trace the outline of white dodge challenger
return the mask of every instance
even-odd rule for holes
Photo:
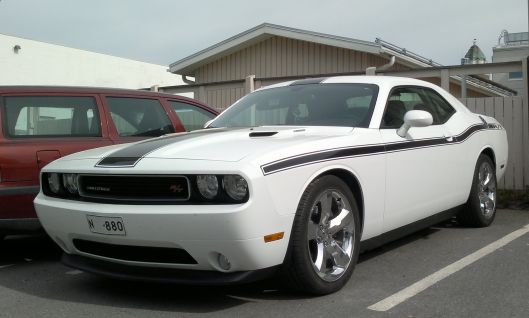
[[[58,159],[44,168],[41,175],[41,190],[34,203],[42,225],[50,236],[65,252],[62,259],[65,264],[85,271],[116,278],[200,284],[223,284],[252,281],[276,273],[282,274],[293,288],[316,294],[331,293],[341,288],[351,276],[360,251],[455,216],[461,224],[474,227],[488,227],[496,216],[496,181],[504,175],[508,150],[506,131],[495,119],[471,112],[450,94],[433,84],[413,79],[377,76],[351,76],[298,80],[266,87],[245,96],[220,115],[203,130],[169,135],[135,143],[89,150]]]

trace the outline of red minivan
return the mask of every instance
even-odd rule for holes
[[[217,111],[192,99],[174,95],[135,90],[75,87],[46,87],[0,86],[0,238],[8,234],[41,229],[33,207],[33,200],[39,189],[39,170],[50,162],[62,156],[87,149],[121,143],[132,142],[169,133],[188,131],[202,128],[205,123],[218,115]]]

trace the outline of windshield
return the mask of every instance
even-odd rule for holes
[[[335,126],[358,127],[368,127],[376,100],[379,87],[373,84],[354,84],[312,84],[296,85],[267,89],[250,94],[240,100],[214,120],[208,127],[247,127],[281,125],[298,126]]]

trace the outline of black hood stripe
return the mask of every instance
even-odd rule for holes
[[[174,135],[155,138],[133,144],[124,148],[120,149],[99,161],[96,165],[96,167],[133,167],[143,158],[154,151],[177,142],[179,142],[219,132],[227,131],[225,129],[208,129],[194,132],[178,134]]]
[[[471,126],[460,135],[449,138],[436,138],[373,145],[338,148],[304,154],[275,161],[261,166],[263,174],[266,175],[285,170],[291,169],[297,167],[320,162],[347,158],[352,157],[381,154],[386,153],[438,146],[462,143],[475,133],[482,130],[493,129],[502,129],[500,125],[483,124]]]

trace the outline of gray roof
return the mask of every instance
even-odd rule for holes
[[[268,23],[264,23],[253,28],[238,34],[225,40],[189,56],[170,64],[169,69],[170,72],[188,75],[200,66],[218,58],[227,55],[256,43],[272,36],[280,36],[305,41],[349,49],[368,53],[377,54],[382,52],[381,46],[376,43],[338,36],[315,32],[298,29]]]

